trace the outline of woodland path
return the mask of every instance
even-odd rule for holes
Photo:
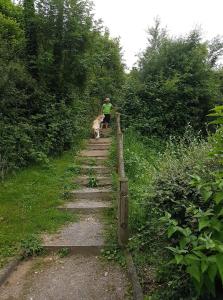
[[[112,263],[103,261],[100,257],[100,251],[105,245],[105,236],[106,226],[104,220],[104,212],[112,208],[112,201],[113,193],[112,188],[111,173],[106,163],[109,153],[109,148],[111,144],[110,131],[105,129],[103,133],[104,137],[98,140],[89,139],[85,149],[80,154],[80,176],[75,180],[80,188],[71,192],[71,201],[58,209],[71,211],[78,215],[78,220],[62,228],[58,233],[51,235],[45,235],[43,238],[43,246],[48,250],[52,250],[51,254],[46,257],[41,257],[22,263],[3,286],[0,292],[0,300],[49,300],[53,299],[58,300],[118,300],[129,299],[128,293],[129,283],[125,271],[118,266]],[[69,249],[72,255],[62,258],[55,254],[55,250],[64,249]]]

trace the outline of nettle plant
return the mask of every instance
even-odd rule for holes
[[[171,214],[166,213],[162,220],[167,226],[167,230],[168,238],[173,241],[173,247],[168,247],[175,257],[169,262],[181,266],[190,276],[195,286],[198,297],[203,295],[207,296],[209,295],[215,297],[217,290],[222,289],[223,279],[223,170],[222,172],[223,160],[223,106],[218,106],[214,108],[209,116],[216,117],[215,121],[211,122],[213,124],[218,124],[218,128],[214,136],[213,146],[210,155],[215,156],[219,163],[219,168],[212,175],[212,180],[205,182],[198,176],[192,176],[191,185],[197,188],[205,204],[203,209],[189,202],[186,211],[184,225],[179,225],[178,221],[172,218]]]

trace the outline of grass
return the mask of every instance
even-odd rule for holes
[[[75,175],[73,152],[65,152],[60,158],[51,159],[47,166],[34,166],[20,171],[15,175],[10,177],[0,184],[0,266],[2,266],[7,262],[9,258],[19,253],[21,248],[21,241],[29,240],[30,236],[37,235],[44,232],[54,232],[62,225],[73,220],[75,215],[59,211],[56,207],[64,202],[68,196],[70,189],[74,187],[72,182]]]
[[[151,184],[157,172],[157,163],[160,158],[161,153],[164,151],[165,146],[165,142],[164,142],[157,138],[147,138],[140,136],[131,130],[127,130],[124,137],[124,144],[125,166],[126,173],[129,181],[129,192],[130,196],[129,203],[129,224],[131,231],[135,232],[144,224],[146,216],[145,215],[145,199],[152,191],[153,186]]]

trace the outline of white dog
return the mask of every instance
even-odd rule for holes
[[[100,134],[101,124],[103,121],[105,116],[103,115],[99,115],[93,122],[92,128],[93,134],[95,139],[99,139],[100,138]]]

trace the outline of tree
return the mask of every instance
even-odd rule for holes
[[[38,52],[37,47],[37,37],[36,22],[35,9],[34,4],[34,0],[24,0],[23,4],[24,10],[24,24],[25,28],[26,48],[26,57],[28,65],[29,70],[30,72],[33,76],[35,79],[38,75],[37,73],[36,61]]]
[[[210,53],[207,44],[202,42],[200,33],[196,30],[192,31],[187,37],[171,38],[167,35],[165,30],[160,28],[160,24],[157,20],[155,26],[149,30],[149,45],[140,59],[138,69],[135,73],[135,77],[142,86],[138,90],[138,84],[133,97],[137,100],[135,106],[135,111],[138,111],[137,118],[132,120],[144,134],[157,134],[162,136],[184,132],[186,126],[189,122],[196,130],[205,130],[206,115],[216,101],[222,100],[222,95],[220,89],[220,80],[209,61]],[[134,111],[134,103],[131,104],[131,112],[129,112],[129,99],[123,103],[122,107],[124,114],[128,114]],[[213,50],[211,56],[217,58],[221,52]],[[134,92],[134,87],[130,89]],[[126,92],[129,93],[129,88]],[[220,48],[218,43],[218,49]]]
[[[92,15],[92,4],[85,0],[24,0],[23,7],[12,4],[9,0],[2,0],[0,4],[0,173],[4,176],[7,172],[26,165],[47,160],[48,156],[62,153],[66,149],[71,148],[84,135],[93,114],[97,113],[100,98],[108,92],[111,97],[117,97],[123,81],[123,68],[118,40],[112,39],[99,23],[95,22]]]
[[[223,54],[223,42],[219,36],[217,36],[209,43],[208,44],[209,49],[208,60],[209,62],[212,67],[215,67],[217,62],[218,62],[219,56],[220,58]]]

